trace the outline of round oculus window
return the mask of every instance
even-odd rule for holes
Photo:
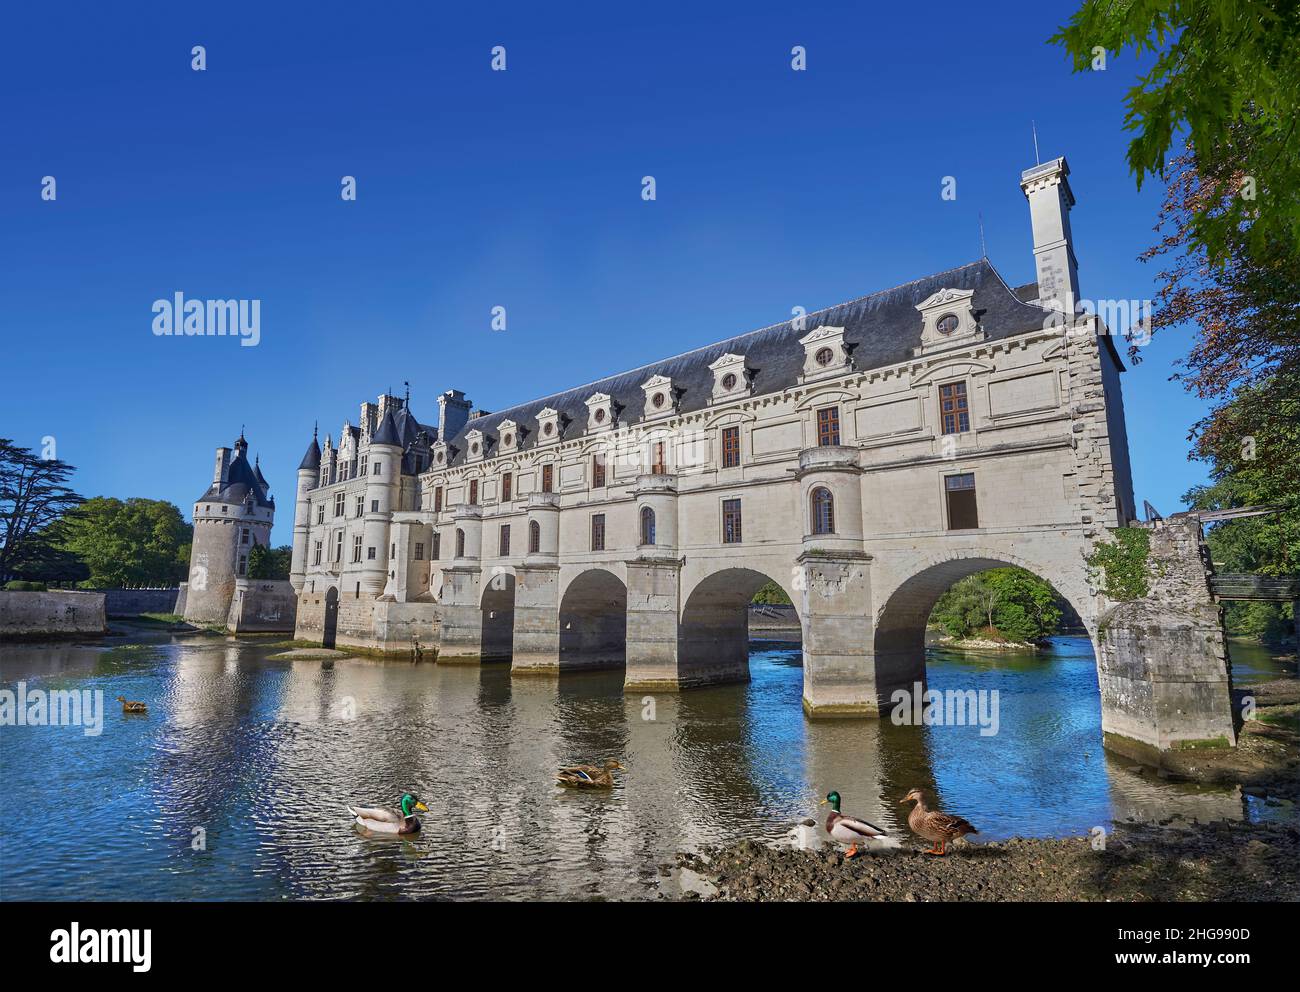
[[[480,448],[479,443],[475,442],[471,446],[471,452],[477,454]]]
[[[548,436],[552,434],[554,429],[553,424],[548,422],[544,426],[543,433]]]
[[[444,452],[439,451],[436,456],[437,462],[442,463],[444,460]]]
[[[833,359],[834,355],[832,349],[825,347],[820,349],[816,352],[814,357],[817,364],[823,366],[829,365]]]
[[[605,418],[605,409],[597,409],[594,414],[594,418],[597,423],[603,422]]]
[[[732,373],[728,373],[723,377],[721,382],[722,386],[725,390],[730,390],[735,388],[737,381],[736,375]]]
[[[944,335],[949,335],[956,331],[959,325],[958,317],[954,314],[946,314],[937,320],[936,327],[939,332]]]
[[[504,436],[503,440],[503,444],[507,447],[513,445],[513,435],[508,433]]]
[[[656,408],[662,408],[665,402],[665,397],[663,393],[656,393],[652,398],[652,405]]]

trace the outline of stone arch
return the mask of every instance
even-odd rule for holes
[[[515,577],[511,570],[504,568],[496,568],[483,576],[483,590],[481,602],[481,658],[483,662],[511,661],[513,657],[513,646],[515,599]]]
[[[684,598],[678,630],[678,680],[682,686],[749,680],[749,605],[756,592],[770,581],[780,586],[794,603],[798,602],[780,578],[749,567],[728,567],[711,573],[700,580]]]
[[[559,668],[560,672],[626,667],[627,587],[623,579],[610,570],[594,567],[577,573],[570,579],[561,596],[559,610]]]
[[[1096,622],[1092,598],[1086,595],[1086,588],[1058,569],[1001,549],[987,548],[953,549],[915,562],[900,571],[904,578],[878,598],[872,628],[872,651],[880,700],[887,700],[889,692],[925,679],[925,628],[933,607],[943,593],[961,579],[986,570],[1012,566],[1020,568],[1051,584],[1053,588],[1078,614],[1085,624],[1096,654]],[[1078,570],[1082,574],[1084,564],[1079,561]]]

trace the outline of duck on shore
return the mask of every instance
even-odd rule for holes
[[[932,847],[923,853],[941,856],[945,854],[945,844],[967,834],[977,834],[978,830],[963,817],[928,809],[921,791],[914,787],[900,802],[900,806],[912,800],[916,804],[908,815],[908,825],[914,833],[931,842]]]
[[[147,712],[147,707],[146,703],[139,701],[130,701],[119,695],[116,699],[122,704],[124,714],[125,713],[142,714]]]
[[[845,858],[854,858],[858,853],[858,845],[885,838],[888,832],[860,818],[845,814],[840,811],[841,797],[837,791],[832,791],[818,805],[832,805],[825,824],[826,833],[836,841],[851,845]]]
[[[565,787],[576,788],[613,788],[614,782],[612,771],[624,769],[618,761],[609,758],[603,766],[587,765],[564,766],[557,771],[557,784]]]

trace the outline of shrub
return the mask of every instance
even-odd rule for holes
[[[5,591],[46,591],[47,587],[45,583],[32,581],[18,580],[10,580],[5,587]]]

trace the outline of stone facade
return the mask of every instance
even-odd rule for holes
[[[0,640],[15,639],[72,637],[103,634],[107,631],[104,593],[66,590],[34,591],[12,591],[0,590]]]
[[[672,690],[747,678],[747,607],[756,590],[772,580],[791,596],[802,631],[805,708],[811,716],[878,716],[893,690],[924,679],[924,626],[935,600],[956,580],[984,569],[1016,564],[1049,579],[1095,633],[1102,602],[1088,585],[1082,559],[1105,528],[1128,524],[1134,508],[1119,382],[1121,363],[1106,326],[1077,307],[1077,272],[1069,232],[1068,166],[1060,159],[1028,171],[1021,184],[1030,204],[1039,284],[1012,290],[985,259],[495,414],[475,411],[457,390],[443,394],[438,426],[420,425],[404,400],[384,396],[322,453],[313,442],[300,470],[294,566],[299,638],[400,650],[437,640],[439,663],[507,660],[520,676],[619,666],[629,691]]]

